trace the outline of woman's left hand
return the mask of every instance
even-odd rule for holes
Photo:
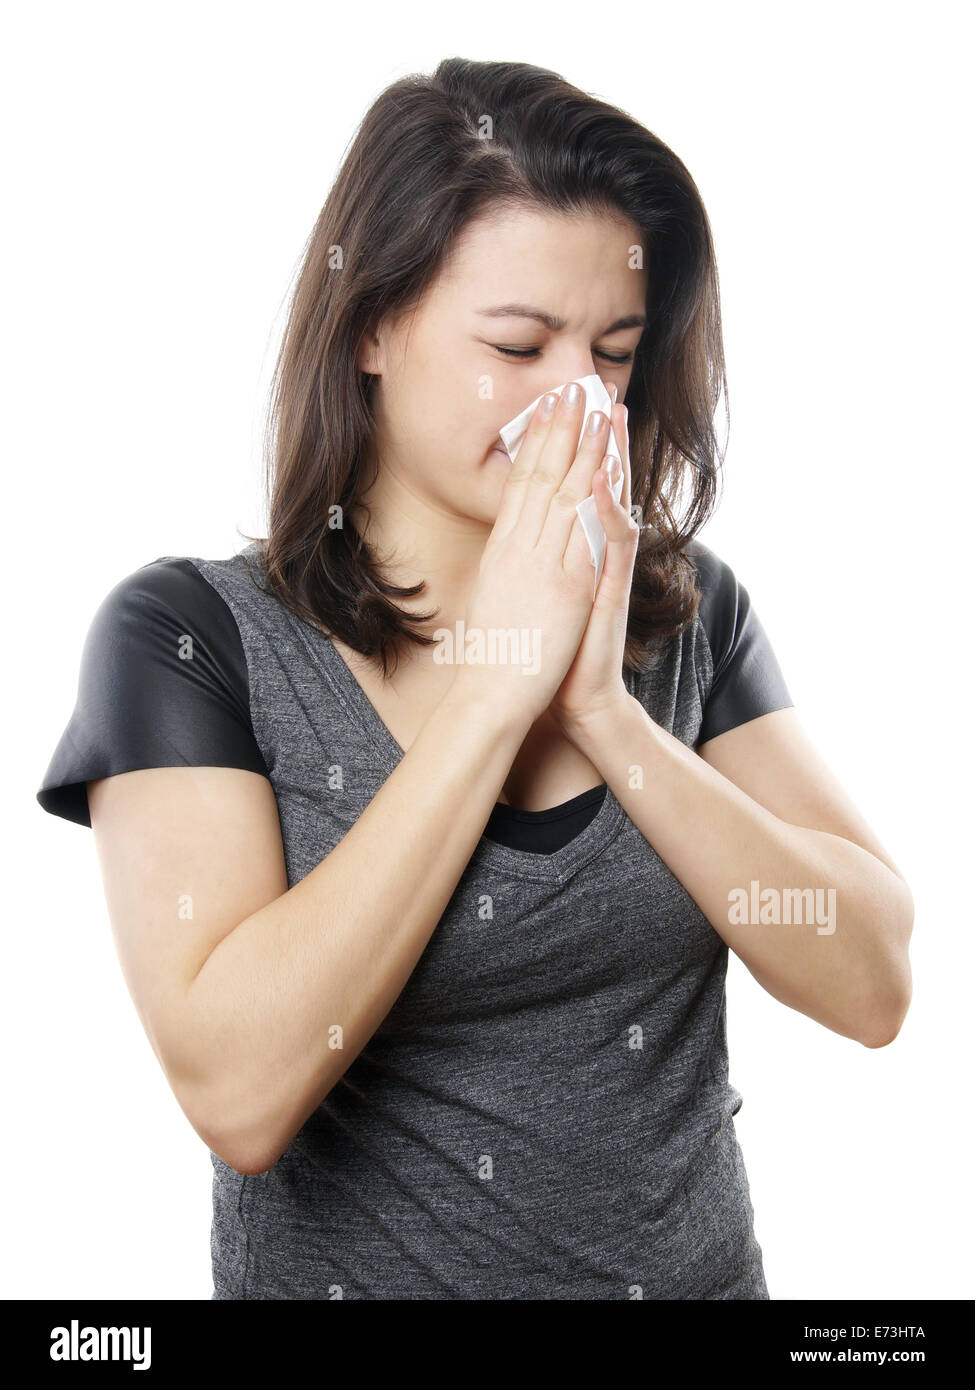
[[[599,518],[607,539],[604,566],[588,622],[576,655],[548,709],[550,714],[567,738],[582,732],[585,724],[628,699],[622,672],[632,574],[641,529],[630,515],[631,487],[625,405],[615,403],[610,418],[623,462],[623,486],[619,504],[614,500],[605,468],[600,467],[594,476],[592,490]]]

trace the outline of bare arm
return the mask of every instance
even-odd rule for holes
[[[908,949],[914,918],[913,896],[903,877],[805,734],[794,707],[763,715],[706,742],[697,754],[657,724],[634,698],[626,694],[614,714],[576,725],[575,739],[602,772],[631,819],[690,894],[714,928],[764,988],[783,1003],[869,1048],[884,1046],[897,1035],[909,1006],[912,988]],[[788,900],[789,915],[753,916],[759,890],[772,890],[772,901]],[[792,925],[792,904],[802,903],[804,910]],[[642,768],[642,785],[634,787],[633,769]],[[730,906],[743,897],[749,907],[743,912]]]
[[[470,858],[527,729],[508,716],[505,720],[450,688],[399,764],[343,839],[307,876],[288,889],[273,791],[256,773],[218,767],[151,769],[89,783],[89,804],[113,923],[139,921],[139,930],[115,930],[122,967],[154,1049],[189,1120],[212,1150],[241,1173],[269,1169],[382,1022],[403,989]],[[342,1049],[334,1046],[336,1024],[342,1028]]]
[[[527,728],[451,687],[389,778],[341,841],[312,872],[288,890],[275,800],[267,779],[240,770],[217,768],[150,769],[89,783],[89,804],[113,923],[140,923],[116,934],[121,964],[149,1038],[188,1119],[209,1147],[239,1172],[261,1172],[270,1167],[375,1031],[403,989],[470,858]],[[341,1026],[342,1048],[334,1047],[334,1025]]]

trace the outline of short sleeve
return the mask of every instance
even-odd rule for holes
[[[766,713],[794,706],[793,701],[769,639],[743,585],[737,579],[731,568],[700,541],[693,541],[685,550],[697,568],[702,596],[698,613],[711,651],[714,673],[704,705],[702,724],[694,747]]]
[[[44,810],[90,828],[86,781],[152,767],[189,766],[234,767],[269,775],[250,720],[247,665],[239,630],[231,609],[189,558],[166,556],[143,566],[119,582],[106,596],[95,613],[83,646],[75,706],[35,798]]]

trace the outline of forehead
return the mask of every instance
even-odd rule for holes
[[[540,305],[569,322],[589,312],[639,312],[646,298],[645,253],[634,261],[633,248],[645,246],[638,227],[619,211],[567,213],[532,208],[517,207],[493,210],[478,217],[462,230],[431,291],[441,305],[448,303],[455,309],[477,310],[490,304],[517,301]]]

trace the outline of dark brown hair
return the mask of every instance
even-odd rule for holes
[[[699,192],[685,165],[664,143],[624,112],[581,91],[553,72],[523,63],[479,62],[453,58],[442,61],[432,76],[411,75],[394,82],[373,103],[362,122],[306,245],[274,374],[266,449],[269,525],[262,556],[270,590],[297,615],[365,656],[378,656],[387,676],[403,638],[426,645],[435,639],[410,629],[435,615],[409,614],[393,601],[423,593],[425,582],[406,588],[389,583],[351,521],[350,510],[372,482],[368,466],[373,378],[359,370],[356,359],[365,334],[418,302],[466,223],[500,204],[566,212],[619,210],[641,230],[646,249],[648,324],[638,346],[626,397],[631,454],[631,502],[640,509],[641,532],[630,598],[624,665],[644,672],[665,643],[692,623],[699,601],[692,565],[682,551],[714,509],[722,454],[714,429],[715,408],[726,388],[716,265],[709,223]]]

